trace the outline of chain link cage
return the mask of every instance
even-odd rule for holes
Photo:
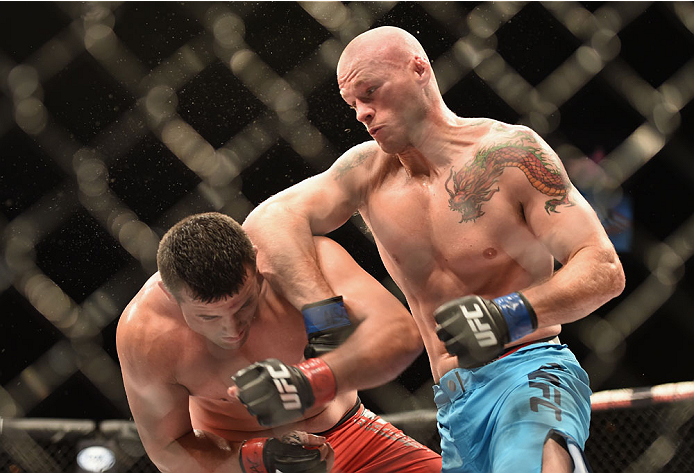
[[[586,447],[586,455],[594,473],[680,473],[694,471],[694,382],[683,382],[636,390],[628,389],[598,392],[592,396],[593,409],[590,434]],[[140,441],[134,423],[121,420],[104,421],[97,423],[87,420],[51,419],[5,419],[0,432],[0,469],[10,472],[82,472],[76,458],[81,450],[98,445],[113,453],[114,465],[104,471],[119,473],[158,472],[157,468],[150,462]],[[434,410],[419,410],[383,416],[421,443],[440,453]]]
[[[692,381],[691,348],[694,338],[692,260],[694,249],[694,3],[680,2],[4,2],[0,3],[0,256],[0,470],[13,472],[75,471],[76,454],[91,443],[110,442],[122,471],[152,471],[131,423],[115,346],[115,327],[122,310],[156,267],[157,241],[172,224],[193,212],[220,211],[242,221],[255,206],[275,193],[330,166],[341,152],[370,138],[338,94],[334,69],[342,49],[354,36],[375,26],[396,25],[416,35],[429,55],[446,104],[459,116],[483,116],[532,127],[557,151],[573,181],[595,209],[619,253],[628,277],[624,293],[591,315],[564,328],[562,335],[588,373],[594,392]],[[596,472],[693,471],[691,402],[678,400],[666,403],[619,405],[594,412],[588,454]],[[398,421],[410,434],[437,449],[428,361],[423,355],[394,382],[360,394],[370,410]],[[383,267],[365,224],[356,216],[332,235],[365,269],[405,302]]]

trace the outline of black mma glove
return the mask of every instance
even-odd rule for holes
[[[320,451],[316,449],[307,449],[302,446],[284,443],[274,438],[255,438],[244,442],[239,451],[239,462],[244,473],[275,473],[279,471],[286,473],[326,473],[326,461],[320,459]]]
[[[312,406],[326,404],[335,397],[337,390],[336,379],[330,367],[320,358],[313,358],[296,365],[288,365],[276,359],[269,359],[255,363],[235,374],[232,379],[238,388],[238,397],[252,415],[256,417],[260,425],[265,426],[281,425],[299,419],[306,410]]]
[[[306,359],[317,357],[333,350],[343,343],[351,334],[354,330],[344,306],[342,295],[303,306],[302,310],[308,338],[308,344],[303,352]]]
[[[447,302],[435,310],[434,315],[437,323],[436,332],[440,340],[444,342],[446,349],[449,353],[458,357],[459,366],[463,368],[475,368],[483,365],[499,356],[504,351],[504,345],[521,338],[537,329],[536,314],[529,303],[521,293],[517,292],[490,301],[478,296],[467,296]]]
[[[330,329],[313,333],[308,335],[308,343],[304,350],[304,357],[307,359],[312,358],[316,358],[335,349],[339,346],[351,335],[354,330],[354,326],[348,326]]]

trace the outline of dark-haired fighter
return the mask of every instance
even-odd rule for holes
[[[358,211],[371,230],[385,267],[404,293],[424,341],[433,371],[444,472],[524,473],[581,471],[584,463],[580,453],[588,434],[590,409],[588,377],[568,348],[555,341],[562,325],[584,317],[624,290],[624,275],[620,261],[593,210],[571,184],[559,158],[537,134],[528,128],[485,119],[457,117],[444,103],[431,65],[420,43],[411,34],[394,27],[380,27],[359,35],[344,49],[337,66],[339,92],[374,139],[349,149],[329,170],[289,188],[255,209],[243,225],[260,250],[258,267],[297,307],[334,294],[316,267],[312,236],[331,232]],[[554,259],[564,266],[554,273]]]
[[[121,315],[117,332],[117,345],[128,401],[139,433],[150,459],[164,472],[318,473],[403,472],[439,473],[441,458],[365,408],[359,401],[355,390],[375,387],[395,378],[423,349],[412,318],[400,302],[357,265],[341,246],[326,238],[315,238],[315,250],[327,280],[341,296],[306,308],[302,313],[277,294],[255,269],[256,251],[242,228],[232,218],[215,212],[188,217],[171,228],[161,240],[157,257],[159,271],[150,278]],[[326,348],[345,321],[355,329],[342,345],[329,352]],[[305,352],[321,356],[306,359]]]

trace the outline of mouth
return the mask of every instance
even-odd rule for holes
[[[226,343],[233,343],[238,342],[242,340],[245,334],[245,330],[241,331],[237,336],[233,337],[221,337],[221,340],[225,342]]]
[[[384,127],[382,126],[375,126],[377,127],[372,127],[368,129],[369,134],[373,137],[375,137],[378,132]]]

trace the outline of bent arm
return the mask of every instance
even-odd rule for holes
[[[165,381],[159,373],[142,357],[133,357],[135,351],[119,332],[118,341],[118,349],[128,402],[143,445],[149,457],[159,470],[166,473],[241,472],[238,456],[240,444],[227,441],[207,432],[193,430],[190,419],[188,392],[183,386]]]
[[[305,180],[279,193],[261,204],[249,214],[243,225],[251,240],[258,249],[257,267],[271,285],[296,307],[300,309],[303,305],[334,296],[335,292],[326,281],[319,268],[312,235],[322,235],[336,229],[346,222],[357,210],[361,200],[360,182],[363,176],[362,164],[371,152],[369,143],[355,147],[344,154],[329,170]]]
[[[528,191],[523,207],[527,222],[534,233],[563,267],[546,280],[523,291],[537,314],[539,328],[557,324],[569,323],[584,317],[597,309],[623,291],[625,282],[624,272],[618,256],[595,212],[569,180],[559,158],[539,137],[531,134],[532,138],[547,159],[547,165],[554,168],[562,177],[566,194],[565,203],[552,208],[546,195],[534,189]]]
[[[373,388],[392,380],[411,364],[422,351],[423,345],[413,318],[401,302],[356,263],[352,257],[338,244],[327,238],[315,237],[315,246],[321,270],[330,286],[343,297],[347,311],[355,321],[356,329],[339,348],[322,356],[323,360],[332,368],[340,392]]]

